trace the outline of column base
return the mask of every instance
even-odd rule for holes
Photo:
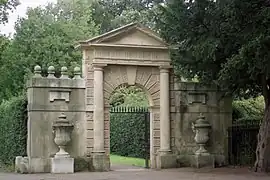
[[[208,153],[204,153],[202,154],[198,154],[191,156],[191,166],[197,168],[209,167],[210,168],[215,168],[215,157],[212,155]]]
[[[93,152],[92,155],[92,162],[93,170],[97,172],[103,172],[110,171],[110,161],[109,156],[102,152]]]
[[[170,151],[159,151],[157,156],[156,159],[156,168],[159,169],[163,169],[176,168],[177,166],[177,156]]]
[[[57,174],[61,174],[74,173],[74,158],[60,158],[54,157],[56,158],[51,158],[51,173]]]

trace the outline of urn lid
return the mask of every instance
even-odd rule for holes
[[[68,121],[66,115],[63,113],[61,113],[61,114],[55,122],[54,121],[53,127],[73,127],[73,124],[70,123],[70,121]]]
[[[202,113],[199,114],[201,115],[199,115],[197,120],[195,122],[194,127],[197,128],[201,128],[199,127],[204,128],[210,128],[211,126],[208,120],[206,120],[205,115],[204,117]]]

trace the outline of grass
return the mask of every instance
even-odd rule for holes
[[[145,165],[145,161],[144,159],[129,157],[125,157],[117,155],[111,154],[110,156],[110,160],[112,164],[125,165],[129,165],[133,166],[144,167]]]

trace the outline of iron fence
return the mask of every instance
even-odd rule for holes
[[[245,121],[239,122],[235,121],[231,127],[229,127],[228,132],[228,143],[229,141],[228,148],[229,149],[228,160],[230,165],[239,166],[252,166],[255,162],[256,158],[257,136],[259,131],[260,123],[261,122],[254,120],[255,121],[248,120],[250,121]]]

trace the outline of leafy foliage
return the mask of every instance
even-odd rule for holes
[[[145,126],[145,113],[142,113],[139,112],[135,113],[111,113],[110,118],[110,139],[111,153],[118,155],[127,157],[131,157],[144,158],[145,156],[145,141],[144,139],[146,127]]]
[[[0,24],[7,23],[8,21],[9,10],[10,11],[11,11],[17,7],[15,6],[18,6],[20,4],[18,0],[0,0]]]
[[[265,0],[222,0],[217,1],[201,0],[192,2],[184,3],[184,0],[173,1],[163,8],[163,16],[159,22],[162,36],[172,45],[176,45],[176,49],[171,52],[173,61],[176,68],[180,74],[192,79],[196,74],[201,82],[213,82],[222,87],[227,88],[238,95],[257,96],[262,94],[263,88],[262,80],[267,81],[269,76],[270,61],[269,60],[270,55],[268,50],[270,46],[269,44],[270,40],[269,27],[270,9]]]
[[[110,98],[110,103],[112,107],[118,106],[122,106],[129,107],[129,106],[134,107],[146,107],[149,105],[148,100],[146,95],[141,88],[140,88],[136,86],[128,86],[123,85],[116,89]]]
[[[0,148],[0,167],[1,165],[5,166],[14,164],[14,157],[21,155],[26,155],[27,133],[27,103],[24,95],[17,97],[12,97],[9,101],[5,101],[0,104],[0,143],[1,141]]]
[[[81,64],[81,52],[74,49],[74,44],[76,40],[87,39],[93,36],[97,35],[98,28],[91,19],[91,3],[90,5],[78,0],[71,0],[69,1],[60,1],[56,4],[48,4],[47,6],[28,9],[26,18],[22,18],[17,21],[15,28],[16,32],[11,44],[3,53],[1,59],[3,59],[2,65],[0,68],[0,74],[2,78],[0,82],[0,86],[3,87],[0,100],[7,99],[11,96],[15,96],[24,89],[25,80],[37,64],[41,66],[45,69],[50,65],[54,65],[59,71],[61,66],[68,66],[70,70],[74,68],[74,66]]]
[[[111,30],[119,27],[126,24],[134,22],[140,22],[145,25],[151,27],[155,29],[156,18],[159,12],[158,5],[164,2],[164,0],[116,0],[112,1],[104,0],[99,0],[94,2],[93,6],[94,8],[93,14],[93,18],[96,24],[100,24],[100,33],[104,33]]]
[[[150,132],[149,127],[148,127],[150,122],[144,123],[147,119],[147,113],[140,109],[140,107],[149,107],[147,96],[140,87],[134,86],[130,86],[128,87],[123,85],[115,90],[110,99],[111,106],[119,110],[110,114],[110,138],[111,152],[118,155],[125,156],[141,158],[145,158],[145,140],[144,138],[146,130],[149,134]],[[135,109],[134,107],[139,107]]]
[[[236,121],[250,121],[248,120],[254,121],[254,120],[258,121],[262,121],[264,112],[264,101],[262,96],[259,96],[261,97],[246,99],[248,100],[237,100],[233,102],[233,120]]]

